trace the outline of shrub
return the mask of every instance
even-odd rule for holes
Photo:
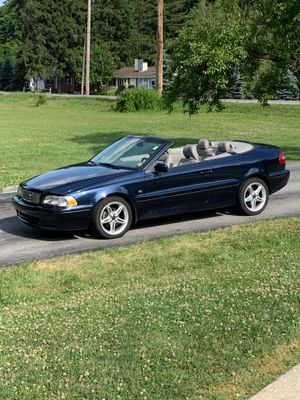
[[[134,89],[128,89],[123,91],[117,101],[116,110],[120,112],[132,112],[141,111],[158,110],[162,109],[162,100],[156,91],[150,89],[140,88]]]
[[[46,104],[47,100],[46,95],[45,93],[39,93],[37,96],[36,101],[36,105],[38,108],[41,104],[42,105]]]
[[[115,96],[116,94],[116,88],[112,86],[107,86],[97,93],[97,94],[101,95],[110,96]]]
[[[99,93],[100,95],[107,96],[115,96],[116,94],[115,90],[105,90],[107,91],[103,91]]]

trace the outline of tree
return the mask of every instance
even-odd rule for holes
[[[165,33],[167,41],[172,43],[172,40],[178,36],[180,30],[187,21],[190,12],[197,4],[199,0],[165,0]]]
[[[99,82],[106,82],[111,80],[113,76],[113,73],[116,69],[116,58],[111,52],[108,47],[108,45],[104,42],[99,42],[92,46],[92,53],[91,76],[91,84],[95,84]]]
[[[166,95],[167,104],[171,107],[172,103],[178,99],[182,100],[185,109],[191,113],[197,112],[201,104],[207,103],[210,108],[216,106],[219,110],[221,106],[219,100],[226,92],[232,69],[246,58],[246,53],[243,44],[245,39],[246,31],[242,23],[240,11],[235,1],[228,0],[214,5],[206,5],[204,1],[194,13],[192,19],[180,32],[175,48],[173,62],[173,79]]]
[[[15,64],[18,58],[18,53],[20,45],[20,33],[16,27],[16,15],[10,11],[7,3],[0,7],[0,64],[4,63],[5,59],[9,58]]]
[[[45,79],[55,77],[59,78],[68,75],[75,76],[77,80],[81,80],[83,44],[86,22],[87,0],[17,0],[7,0],[4,6],[0,8],[0,65],[8,57],[16,66],[20,82],[25,78],[38,77]],[[156,2],[145,0],[93,0],[92,25],[92,52],[91,63],[92,81],[111,77],[115,69],[125,66],[132,65],[135,58],[143,58],[151,64],[155,64],[156,54]],[[177,35],[187,18],[188,13],[198,0],[175,0],[175,4],[170,0],[165,0],[168,11],[166,17],[167,36],[171,41],[172,37]]]
[[[174,78],[168,96],[169,104],[180,98],[184,100],[184,106],[192,113],[198,111],[200,105],[205,102],[220,109],[220,99],[224,92],[224,87],[229,84],[228,72],[234,67],[238,68],[244,77],[248,88],[262,103],[266,103],[269,98],[275,97],[287,70],[290,70],[299,80],[300,70],[300,15],[299,0],[291,0],[287,2],[282,0],[220,0],[208,4],[203,0],[191,19],[182,30],[175,45],[174,52],[175,56],[173,67]],[[189,35],[191,39],[189,44]]]
[[[94,41],[106,42],[108,48],[118,61],[118,67],[132,65],[134,58],[143,58],[153,63],[155,62],[156,8],[155,2],[149,2],[146,0],[95,0],[93,7],[93,12],[92,35]]]
[[[232,72],[231,76],[229,80],[229,86],[227,89],[226,97],[234,98],[236,99],[240,99],[244,98],[244,89],[245,83],[241,74],[238,68],[236,67],[235,67]]]
[[[26,69],[27,78],[32,77],[50,78],[54,73],[59,77],[68,74],[72,74],[77,65],[81,60],[85,19],[85,0],[65,0],[62,8],[60,0],[11,0],[8,4],[10,12],[18,15],[16,21],[17,29],[19,30],[22,43],[19,50],[19,57]]]
[[[10,60],[8,59],[6,59],[1,69],[0,78],[0,88],[3,90],[10,90],[12,89],[13,79],[13,66]]]
[[[241,6],[244,13],[244,17],[249,27],[249,34],[245,43],[245,48],[247,52],[247,58],[241,67],[244,74],[247,80],[247,85],[253,93],[262,103],[266,103],[268,99],[276,97],[279,87],[288,69],[299,78],[300,71],[299,67],[300,51],[300,9],[298,0],[289,0],[288,2],[281,0],[252,0],[251,2],[241,1]]]
[[[299,89],[299,83],[297,79],[293,73],[289,70],[288,70],[281,83],[277,92],[277,95],[278,99],[287,100],[297,100],[299,97],[300,92]]]

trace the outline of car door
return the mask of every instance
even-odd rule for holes
[[[247,170],[251,169],[251,163],[245,155],[235,154],[237,155],[230,155],[225,157],[215,158],[214,163],[215,192],[215,202],[217,207],[224,207],[233,205],[236,201],[237,194],[241,179]],[[252,172],[257,172],[254,168]]]
[[[199,162],[188,164],[181,166],[170,168],[165,172],[157,172],[145,171],[145,179],[144,192],[141,200],[146,208],[146,217],[150,218],[165,215],[170,215],[179,213],[196,211],[208,208],[214,203],[214,198],[212,189],[214,178],[213,164],[212,161]]]

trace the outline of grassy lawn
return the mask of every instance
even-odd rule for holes
[[[91,399],[212,400],[246,399],[300,359],[300,284],[299,249],[300,217],[259,223],[200,234],[193,234],[122,248],[46,261],[42,261],[0,271],[0,303],[1,307],[0,342],[0,398],[6,400]]]
[[[177,145],[196,142],[199,138],[222,139],[243,139],[280,145],[286,150],[288,160],[300,159],[300,106],[272,106],[266,109],[258,105],[227,104],[224,113],[208,113],[204,110],[198,115],[191,118],[179,111],[169,114],[164,112],[119,114],[111,110],[112,103],[94,99],[82,99],[50,98],[45,106],[35,107],[36,98],[29,94],[13,94],[11,95],[0,95],[0,191],[6,186],[16,184],[25,179],[53,168],[86,160],[106,145],[127,133],[136,133],[156,135],[173,139]]]

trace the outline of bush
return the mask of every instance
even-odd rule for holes
[[[112,86],[107,86],[97,93],[97,94],[101,95],[110,96],[115,96],[116,94],[116,88]]]
[[[108,90],[104,91],[102,91],[98,94],[100,95],[107,96],[115,96],[116,94],[115,90]]]
[[[36,105],[38,108],[41,104],[42,105],[46,104],[47,100],[46,95],[45,93],[41,93],[37,95],[36,101]]]
[[[128,89],[123,91],[118,99],[116,107],[116,111],[123,112],[149,111],[150,110],[158,110],[162,109],[162,100],[156,91],[150,89],[140,88],[135,89]]]

